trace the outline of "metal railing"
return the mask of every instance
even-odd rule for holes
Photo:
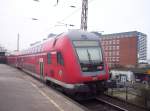
[[[150,109],[150,86],[149,84],[137,83],[126,82],[124,83],[117,83],[116,86],[113,87],[108,89],[108,91],[106,91],[106,93],[107,95],[115,97],[122,100],[126,102],[128,102],[132,104],[137,105],[144,108]]]

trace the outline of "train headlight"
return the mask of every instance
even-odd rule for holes
[[[103,66],[98,66],[97,69],[102,70],[103,70]]]
[[[92,80],[98,80],[98,77],[94,76],[93,78],[92,76]]]
[[[84,71],[88,70],[88,68],[86,67],[82,67],[83,72]]]

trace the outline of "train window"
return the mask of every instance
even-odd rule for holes
[[[49,52],[47,55],[47,63],[50,64],[51,64],[51,54]]]
[[[39,49],[41,53],[42,49],[42,45],[40,45],[40,49]]]
[[[89,47],[87,48],[76,48],[77,54],[79,58],[80,61],[83,62],[91,62],[92,61],[93,62],[102,61],[102,57],[101,52],[99,47]]]
[[[57,55],[57,63],[61,65],[64,65],[64,62],[61,52],[58,52]]]
[[[40,46],[38,46],[37,52],[40,52]]]
[[[73,41],[74,46],[77,47],[85,47],[89,46],[90,48],[90,46],[94,47],[95,46],[99,46],[99,42],[97,41]]]

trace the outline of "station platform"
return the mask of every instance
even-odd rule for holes
[[[34,78],[21,71],[17,69],[4,64],[0,64],[0,111],[83,111],[85,110],[78,106],[78,104],[77,104],[63,96],[64,95],[50,88],[44,84],[40,82]]]

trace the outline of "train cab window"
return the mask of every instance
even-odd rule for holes
[[[47,55],[47,63],[50,64],[51,64],[51,54],[49,52]]]
[[[64,65],[64,62],[61,52],[57,52],[57,63],[61,65]]]

